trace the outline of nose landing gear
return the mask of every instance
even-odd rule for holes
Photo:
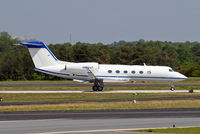
[[[169,83],[170,87],[170,90],[173,91],[175,90],[174,84],[171,82]]]
[[[171,87],[170,90],[173,91],[176,89],[173,87]]]

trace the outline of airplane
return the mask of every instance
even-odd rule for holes
[[[105,81],[106,82],[119,82],[142,81],[163,81],[168,82],[170,86],[172,91],[175,89],[173,83],[177,81],[181,81],[187,79],[187,77],[180,73],[175,71],[170,67],[166,66],[148,66],[144,64],[145,65],[130,65],[108,64],[100,64],[96,62],[86,62],[78,63],[63,61],[58,60],[56,57],[50,50],[45,43],[37,41],[33,41],[35,42],[21,42],[20,44],[28,47],[29,52],[32,58],[33,62],[35,66],[34,70],[37,71],[51,75],[71,79],[75,81],[82,82],[87,82],[94,83],[93,88],[92,86],[93,91],[103,91]]]

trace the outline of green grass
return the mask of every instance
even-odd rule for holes
[[[200,134],[200,127],[189,127],[187,128],[174,128],[160,129],[151,129],[139,130],[135,130],[132,132],[146,132],[161,133],[166,133],[181,134]]]
[[[136,104],[131,101],[115,102],[82,102],[76,103],[56,104],[51,104],[31,105],[18,105],[4,106],[0,106],[0,112],[4,112],[21,111],[55,111],[82,110],[104,110],[123,109],[123,110],[130,109],[150,109],[169,108],[188,108],[193,107],[191,108],[199,107],[200,103],[200,101],[198,100],[169,100],[165,101],[140,101],[136,103]]]
[[[85,100],[94,100],[113,99],[128,99],[132,100],[133,99],[133,95],[130,93],[118,93],[120,94],[114,93],[101,94],[91,93],[57,93],[53,94],[49,93],[39,94],[19,94],[15,93],[13,94],[0,94],[0,97],[3,97],[3,102],[1,103],[12,102],[44,102],[42,101],[49,102],[62,101]],[[160,93],[142,93],[138,95],[137,94],[137,98],[157,98],[174,97],[185,97],[200,96],[200,93]]]
[[[186,82],[196,82],[194,81],[200,82],[200,77],[190,77],[187,79],[183,81]]]
[[[100,94],[82,93],[68,93],[70,94],[64,93],[57,93],[53,94],[49,93],[45,93],[43,94],[0,94],[1,97],[3,97],[3,102],[1,103],[10,102],[43,102],[43,101],[47,102],[64,101],[85,100],[93,100],[110,99],[124,99],[133,97],[131,95],[133,94]]]

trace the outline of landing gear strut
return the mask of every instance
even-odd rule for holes
[[[104,85],[103,80],[99,80],[97,78],[94,82],[93,88],[92,86],[93,91],[103,91]]]
[[[171,82],[169,83],[170,87],[170,90],[173,91],[175,90],[174,84]]]

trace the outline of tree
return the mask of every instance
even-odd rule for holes
[[[89,62],[90,60],[89,61],[90,58],[88,49],[88,45],[80,43],[79,41],[78,43],[73,46],[74,60],[77,62]]]
[[[159,57],[158,60],[157,64],[162,65],[167,65],[173,67],[175,67],[176,66],[178,61],[176,49],[174,46],[167,44],[162,48],[162,52],[161,52]]]
[[[116,63],[121,64],[133,64],[134,62],[135,57],[136,59],[136,48],[132,45],[128,43],[124,45],[119,47],[119,48],[116,52],[115,56],[113,57],[116,62]]]
[[[180,63],[191,62],[192,58],[192,55],[190,47],[188,43],[184,43],[177,46],[179,47],[177,49],[178,57]]]

